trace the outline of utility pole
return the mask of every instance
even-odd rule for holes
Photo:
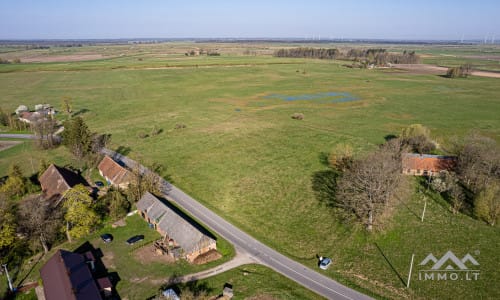
[[[8,272],[7,265],[8,264],[3,264],[2,266],[4,267],[6,274],[9,286],[9,289],[12,291],[10,292],[14,292],[14,291],[10,277]]]
[[[407,281],[407,286],[405,287],[409,288],[410,284],[412,270],[414,259],[414,254],[412,254],[411,262],[410,267],[410,268]]]
[[[424,205],[424,206],[421,217],[421,222],[425,221],[424,220],[425,213],[426,209],[426,201],[427,203],[426,198],[426,196],[424,196],[424,202],[425,200]]]

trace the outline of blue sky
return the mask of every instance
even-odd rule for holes
[[[500,0],[454,0],[421,0],[325,1],[319,0],[297,1],[271,1],[255,0],[251,1],[207,0],[174,1],[170,0],[104,0],[70,1],[40,0],[0,0],[0,39],[73,39],[96,38],[124,38],[235,37],[244,38],[257,37],[342,38],[432,39],[482,39],[486,36],[500,40]]]

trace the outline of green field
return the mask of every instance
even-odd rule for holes
[[[144,163],[158,162],[167,166],[173,183],[245,231],[288,256],[314,268],[317,254],[331,256],[335,262],[326,273],[337,280],[387,298],[449,298],[458,297],[499,298],[499,291],[493,287],[500,278],[495,250],[500,242],[499,230],[466,216],[453,216],[438,198],[428,206],[429,219],[422,224],[414,214],[419,214],[422,200],[415,196],[399,208],[391,225],[381,233],[371,235],[339,224],[332,211],[315,199],[310,180],[318,172],[327,170],[323,158],[337,143],[350,143],[359,156],[383,142],[385,136],[398,133],[409,124],[420,123],[430,127],[434,138],[443,146],[453,135],[462,136],[474,130],[500,141],[500,100],[499,79],[487,78],[449,79],[433,75],[415,75],[389,71],[351,69],[341,66],[346,62],[297,59],[281,59],[268,56],[243,56],[225,49],[220,57],[184,57],[183,51],[200,45],[163,44],[166,55],[161,55],[162,44],[120,57],[86,62],[44,63],[0,65],[1,108],[11,112],[20,104],[50,103],[59,108],[63,96],[72,97],[73,109],[83,117],[93,131],[112,134],[112,148],[125,150],[127,155]],[[415,252],[417,264],[430,252],[440,257],[449,249],[461,257],[476,250],[480,250],[481,279],[473,282],[420,282],[414,274],[411,290],[406,290],[398,275],[406,280],[411,254]],[[289,101],[266,96],[274,95],[297,96],[329,92],[351,93],[358,100],[342,103],[335,102],[336,97]],[[30,172],[29,156],[18,146],[8,150],[12,155],[0,154],[0,176],[4,176],[9,161],[23,161],[26,172]],[[164,130],[161,134],[143,139],[137,135],[150,133],[155,126]],[[304,114],[304,121],[289,118],[295,112]],[[184,124],[187,128],[175,129],[176,124]],[[59,148],[54,153],[61,156]]]

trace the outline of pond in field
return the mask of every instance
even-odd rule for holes
[[[272,94],[263,97],[266,99],[279,99],[285,101],[314,101],[320,103],[335,103],[355,101],[360,99],[347,92],[324,92],[322,93],[310,94],[294,95]]]

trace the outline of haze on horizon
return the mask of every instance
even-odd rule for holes
[[[257,0],[244,2],[224,0],[205,1],[193,0],[187,2],[152,0],[138,1],[122,0],[65,2],[53,0],[40,1],[32,0],[8,0],[2,2],[0,13],[0,39],[106,39],[129,38],[300,38],[330,39],[337,38],[374,39],[433,40],[486,39],[490,41],[500,38],[500,1],[490,0],[466,1],[460,0],[454,1],[450,0],[436,1],[429,0],[415,1],[397,0],[325,1],[320,0],[300,1],[272,1]]]

